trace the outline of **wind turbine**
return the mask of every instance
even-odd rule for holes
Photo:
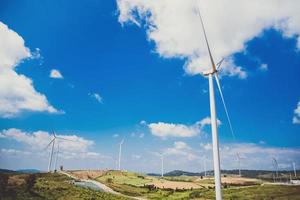
[[[220,161],[219,146],[217,126],[217,118],[215,100],[214,87],[213,78],[214,76],[220,95],[224,108],[229,125],[233,137],[235,137],[233,131],[230,118],[228,113],[223,94],[218,75],[218,70],[220,67],[224,59],[222,59],[219,63],[215,64],[211,51],[202,18],[199,7],[197,7],[198,9],[198,14],[201,22],[201,26],[203,31],[204,36],[211,64],[211,69],[202,73],[204,76],[208,76],[209,82],[209,95],[210,103],[211,125],[212,134],[213,154],[214,171],[215,185],[215,189],[216,199],[218,200],[222,200],[221,185]]]
[[[295,178],[297,177],[296,168],[295,162],[292,163],[293,165],[294,174]]]
[[[52,163],[54,150],[55,146],[55,143],[57,139],[59,140],[63,140],[75,142],[72,140],[67,139],[65,138],[59,137],[54,133],[56,132],[52,131],[53,138],[48,144],[45,148],[46,149],[51,145],[52,145],[49,157],[48,170],[49,173],[51,170]]]
[[[241,172],[240,163],[240,158],[241,160],[239,153],[237,153],[236,156],[237,156],[238,166],[239,176],[241,176]]]
[[[161,176],[163,179],[164,175],[164,154],[162,154],[164,153],[160,154],[161,158]]]
[[[57,169],[57,164],[59,153],[59,143],[58,141],[57,146],[56,157],[54,166],[55,168],[56,171]]]
[[[124,137],[121,142],[119,144],[119,159],[118,166],[118,170],[121,170],[121,157],[122,149],[122,145],[124,142]]]
[[[205,155],[203,160],[204,170],[204,177],[208,176],[207,175],[206,162],[206,157]]]
[[[275,169],[276,177],[275,175],[275,180],[279,179],[278,178],[278,163],[275,157],[272,157],[272,162]]]

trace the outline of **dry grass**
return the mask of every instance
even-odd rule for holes
[[[202,188],[205,186],[192,182],[174,181],[165,180],[163,179],[159,180],[157,179],[153,179],[151,183],[148,183],[148,185],[154,185],[156,187],[163,189],[163,188],[166,189],[189,189],[193,188],[194,189],[198,188]]]
[[[97,177],[105,175],[108,172],[104,170],[79,170],[81,171],[77,170],[79,171],[68,171],[68,173],[69,173],[73,176],[79,179],[96,179]]]

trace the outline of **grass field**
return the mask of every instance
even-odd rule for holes
[[[174,177],[164,177],[164,180],[161,180],[156,177],[151,177],[137,174],[137,173],[113,171],[109,171],[104,175],[97,178],[95,180],[102,182],[120,193],[132,196],[141,197],[148,199],[164,199],[168,200],[185,199],[214,199],[213,179],[209,178],[201,179],[197,177],[180,176]],[[264,184],[261,185],[262,181],[255,179],[236,177],[227,177],[222,179],[228,183],[233,183],[226,185],[229,187],[223,189],[223,198],[232,200],[237,199],[300,199],[300,186],[288,186]],[[156,182],[162,182],[166,181],[183,184],[187,184],[196,183],[200,185],[209,186],[211,187],[202,187],[195,189],[174,189],[152,188],[146,185],[151,185]],[[252,186],[240,186],[244,184]]]
[[[64,200],[99,199],[116,200],[114,199],[125,200],[129,198],[127,198],[115,195],[83,188],[70,184],[71,179],[66,176],[58,174],[50,174],[45,173],[41,174],[35,174],[36,178],[35,182],[30,190],[28,190],[26,180],[29,175],[27,174],[9,174],[8,184],[5,189],[3,183],[1,180],[0,189],[0,199],[7,200],[22,200],[26,199],[35,200],[41,200],[45,199],[50,200],[55,200],[57,199]],[[0,174],[2,180],[4,175],[5,174]]]
[[[29,174],[9,174],[8,184],[5,189],[1,180],[0,185],[0,199],[8,200],[19,199],[30,199],[34,200],[47,199],[74,200],[85,199],[89,200],[98,199],[108,200],[115,199],[130,199],[128,198],[89,189],[85,189],[74,185],[70,183],[71,179],[64,175],[43,173],[44,174],[36,174],[35,177],[34,183],[30,189],[28,189],[28,180]],[[97,174],[101,176],[93,178],[96,180],[105,184],[120,193],[134,197],[141,197],[145,199],[163,199],[167,200],[192,199],[204,200],[205,199],[214,199],[214,187],[209,187],[194,189],[169,189],[158,188],[151,185],[156,181],[160,181],[179,182],[183,184],[187,183],[208,184],[213,184],[213,179],[201,179],[198,177],[165,177],[169,180],[161,180],[156,177],[152,177],[130,172],[110,171]],[[227,200],[261,199],[268,200],[274,199],[283,200],[287,199],[294,200],[300,199],[300,186],[291,186],[264,184],[257,184],[259,185],[245,186],[230,186],[222,190],[223,194],[223,199]],[[2,180],[4,174],[0,174]],[[238,179],[232,178],[235,180],[240,180]]]

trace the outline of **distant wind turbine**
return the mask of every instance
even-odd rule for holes
[[[276,181],[278,178],[278,163],[275,157],[272,157],[272,161],[275,171],[276,174],[275,179]]]
[[[205,155],[203,160],[204,170],[204,175],[206,178],[207,174],[207,170],[206,161],[206,157]]]
[[[124,137],[121,142],[119,144],[119,159],[118,166],[118,170],[121,170],[121,158],[122,150],[122,146],[124,142]]]
[[[48,170],[49,173],[51,170],[52,163],[54,150],[55,146],[56,139],[57,140],[63,140],[75,142],[72,140],[71,140],[61,137],[57,136],[53,130],[52,132],[53,138],[48,144],[45,148],[46,149],[51,145],[52,145],[49,157]]]
[[[239,153],[237,153],[236,156],[237,156],[238,166],[239,176],[241,176],[241,171],[240,162],[240,158],[241,160]]]
[[[217,126],[217,118],[215,101],[214,86],[213,78],[214,76],[220,95],[224,108],[229,125],[232,135],[235,138],[231,122],[225,102],[220,82],[218,75],[218,71],[224,59],[222,59],[219,63],[215,64],[208,41],[202,17],[200,11],[199,6],[198,8],[198,13],[200,20],[207,48],[208,51],[211,64],[211,69],[202,73],[204,76],[208,76],[209,82],[209,96],[210,102],[211,124],[212,135],[213,153],[214,172],[215,184],[215,189],[216,199],[218,200],[222,200],[221,183],[220,161],[219,146]]]
[[[295,162],[291,163],[293,164],[294,175],[296,179],[297,176],[296,170],[296,166]]]
[[[164,153],[160,154],[161,158],[161,177],[164,177],[164,154],[162,154]]]

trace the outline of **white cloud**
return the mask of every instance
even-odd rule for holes
[[[292,119],[293,124],[300,124],[300,101],[299,101],[295,110],[294,109],[294,114],[293,121]]]
[[[96,100],[97,102],[102,103],[103,103],[102,98],[98,93],[89,93],[88,95]]]
[[[141,120],[140,123],[140,125],[146,125],[148,123],[144,120]]]
[[[18,74],[15,70],[19,63],[23,62],[26,59],[34,58],[39,57],[39,53],[32,54],[29,49],[25,46],[23,38],[4,24],[0,21],[0,117],[6,118],[10,118],[15,117],[24,111],[46,112],[53,113],[60,113],[52,106],[51,106],[46,97],[46,96],[36,91],[34,87],[31,79],[21,74]]]
[[[243,160],[241,163],[242,168],[247,169],[258,169],[258,162],[260,169],[272,169],[272,157],[276,157],[279,164],[291,163],[300,159],[300,148],[284,148],[280,147],[262,146],[257,144],[251,143],[235,143],[233,144],[227,144],[221,145],[220,153],[222,165],[228,168],[231,167],[236,167],[236,162],[234,166],[231,161],[235,161],[236,153],[239,153]]]
[[[189,161],[191,161],[197,159],[198,157],[195,153],[190,146],[189,146],[184,142],[180,141],[176,141],[175,143],[174,141],[174,146],[170,148],[165,149],[163,153],[166,156],[181,156]]]
[[[52,69],[50,73],[50,78],[59,79],[63,79],[63,77],[59,70],[55,69]]]
[[[144,133],[140,133],[139,138],[144,138]]]
[[[267,71],[268,69],[268,65],[264,63],[262,64],[261,64],[259,69],[262,71]]]
[[[120,137],[119,136],[119,134],[115,134],[111,137],[116,138]]]
[[[203,129],[206,125],[210,125],[210,119],[211,118],[207,117],[191,125],[178,124],[170,123],[159,122],[157,123],[152,123],[148,124],[148,128],[149,128],[152,135],[157,136],[162,138],[173,137],[193,137],[198,135],[202,133]],[[221,123],[218,119],[218,124],[222,124]]]
[[[141,155],[139,155],[133,154],[132,157],[133,159],[137,160],[141,158]]]
[[[11,139],[15,140],[28,147],[33,150],[40,150],[44,149],[53,138],[53,137],[49,132],[43,131],[29,132],[25,132],[19,129],[11,128],[12,129],[2,130],[1,132],[2,138]],[[56,136],[61,137],[67,139],[67,140],[58,140],[59,142],[60,150],[63,152],[70,152],[74,153],[87,152],[88,150],[94,143],[93,141],[84,139],[84,138],[74,135],[58,135]],[[71,141],[67,141],[69,140],[73,140]]]
[[[299,13],[300,2],[292,0],[280,1],[282,0],[264,0],[266,1],[254,0],[250,1],[244,0],[226,0],[222,1],[214,0],[189,0],[185,1],[179,0],[164,0],[156,1],[134,0],[117,0],[119,15],[119,22],[123,24],[130,22],[146,29],[148,40],[154,42],[156,46],[155,51],[161,56],[165,58],[180,58],[186,61],[184,68],[187,73],[192,75],[200,73],[205,70],[210,66],[209,59],[198,15],[195,11],[199,5],[204,21],[214,57],[217,61],[223,58],[228,58],[223,67],[223,73],[232,76],[238,76],[245,79],[247,75],[244,69],[236,65],[232,59],[233,54],[239,52],[244,51],[246,42],[261,34],[265,29],[272,28],[280,30],[285,37],[297,37],[298,41],[298,49],[300,46],[300,41],[298,36],[300,32],[300,17]]]
[[[211,150],[212,148],[212,144],[211,143],[207,143],[205,144],[201,143],[200,146],[201,147],[205,150]]]

